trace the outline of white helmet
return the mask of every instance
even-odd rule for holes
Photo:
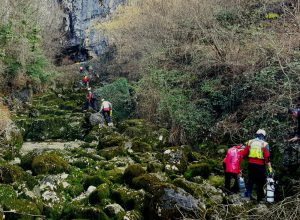
[[[258,135],[259,134],[263,134],[261,135],[266,136],[266,131],[262,129],[258,129],[260,130],[257,130],[256,134]]]

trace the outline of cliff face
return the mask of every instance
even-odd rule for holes
[[[83,61],[89,57],[93,57],[98,56],[104,53],[107,49],[107,43],[108,41],[101,30],[96,29],[95,25],[98,24],[105,19],[108,19],[109,15],[113,13],[118,6],[125,3],[127,0],[60,0],[63,9],[65,14],[64,19],[64,30],[67,37],[66,48],[64,52],[66,55],[70,55],[70,59],[77,61]]]

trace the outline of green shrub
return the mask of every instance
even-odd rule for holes
[[[111,83],[99,88],[95,89],[95,93],[99,100],[103,98],[108,101],[112,102],[113,114],[113,119],[114,119],[118,121],[129,117],[134,111],[134,105],[132,101],[131,92],[132,88],[130,88],[126,79],[125,78],[121,78]]]
[[[110,197],[110,189],[108,184],[106,183],[99,185],[95,191],[94,191],[90,194],[88,199],[89,199],[90,204],[94,205],[98,204],[102,204],[102,202]]]

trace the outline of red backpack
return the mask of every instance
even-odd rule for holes
[[[224,160],[224,162],[226,165],[225,173],[226,172],[234,173],[238,174],[240,171],[240,164],[242,160],[242,148],[241,150],[240,146],[235,146],[228,149],[227,154]]]

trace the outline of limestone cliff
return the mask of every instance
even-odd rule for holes
[[[78,61],[83,61],[89,57],[93,57],[98,56],[105,53],[108,44],[108,40],[101,30],[95,28],[95,24],[97,24],[108,18],[116,9],[119,5],[124,4],[127,0],[59,0],[60,4],[61,4],[65,14],[63,24],[66,35],[67,36],[66,49],[65,53],[69,55],[71,54],[71,59]]]

